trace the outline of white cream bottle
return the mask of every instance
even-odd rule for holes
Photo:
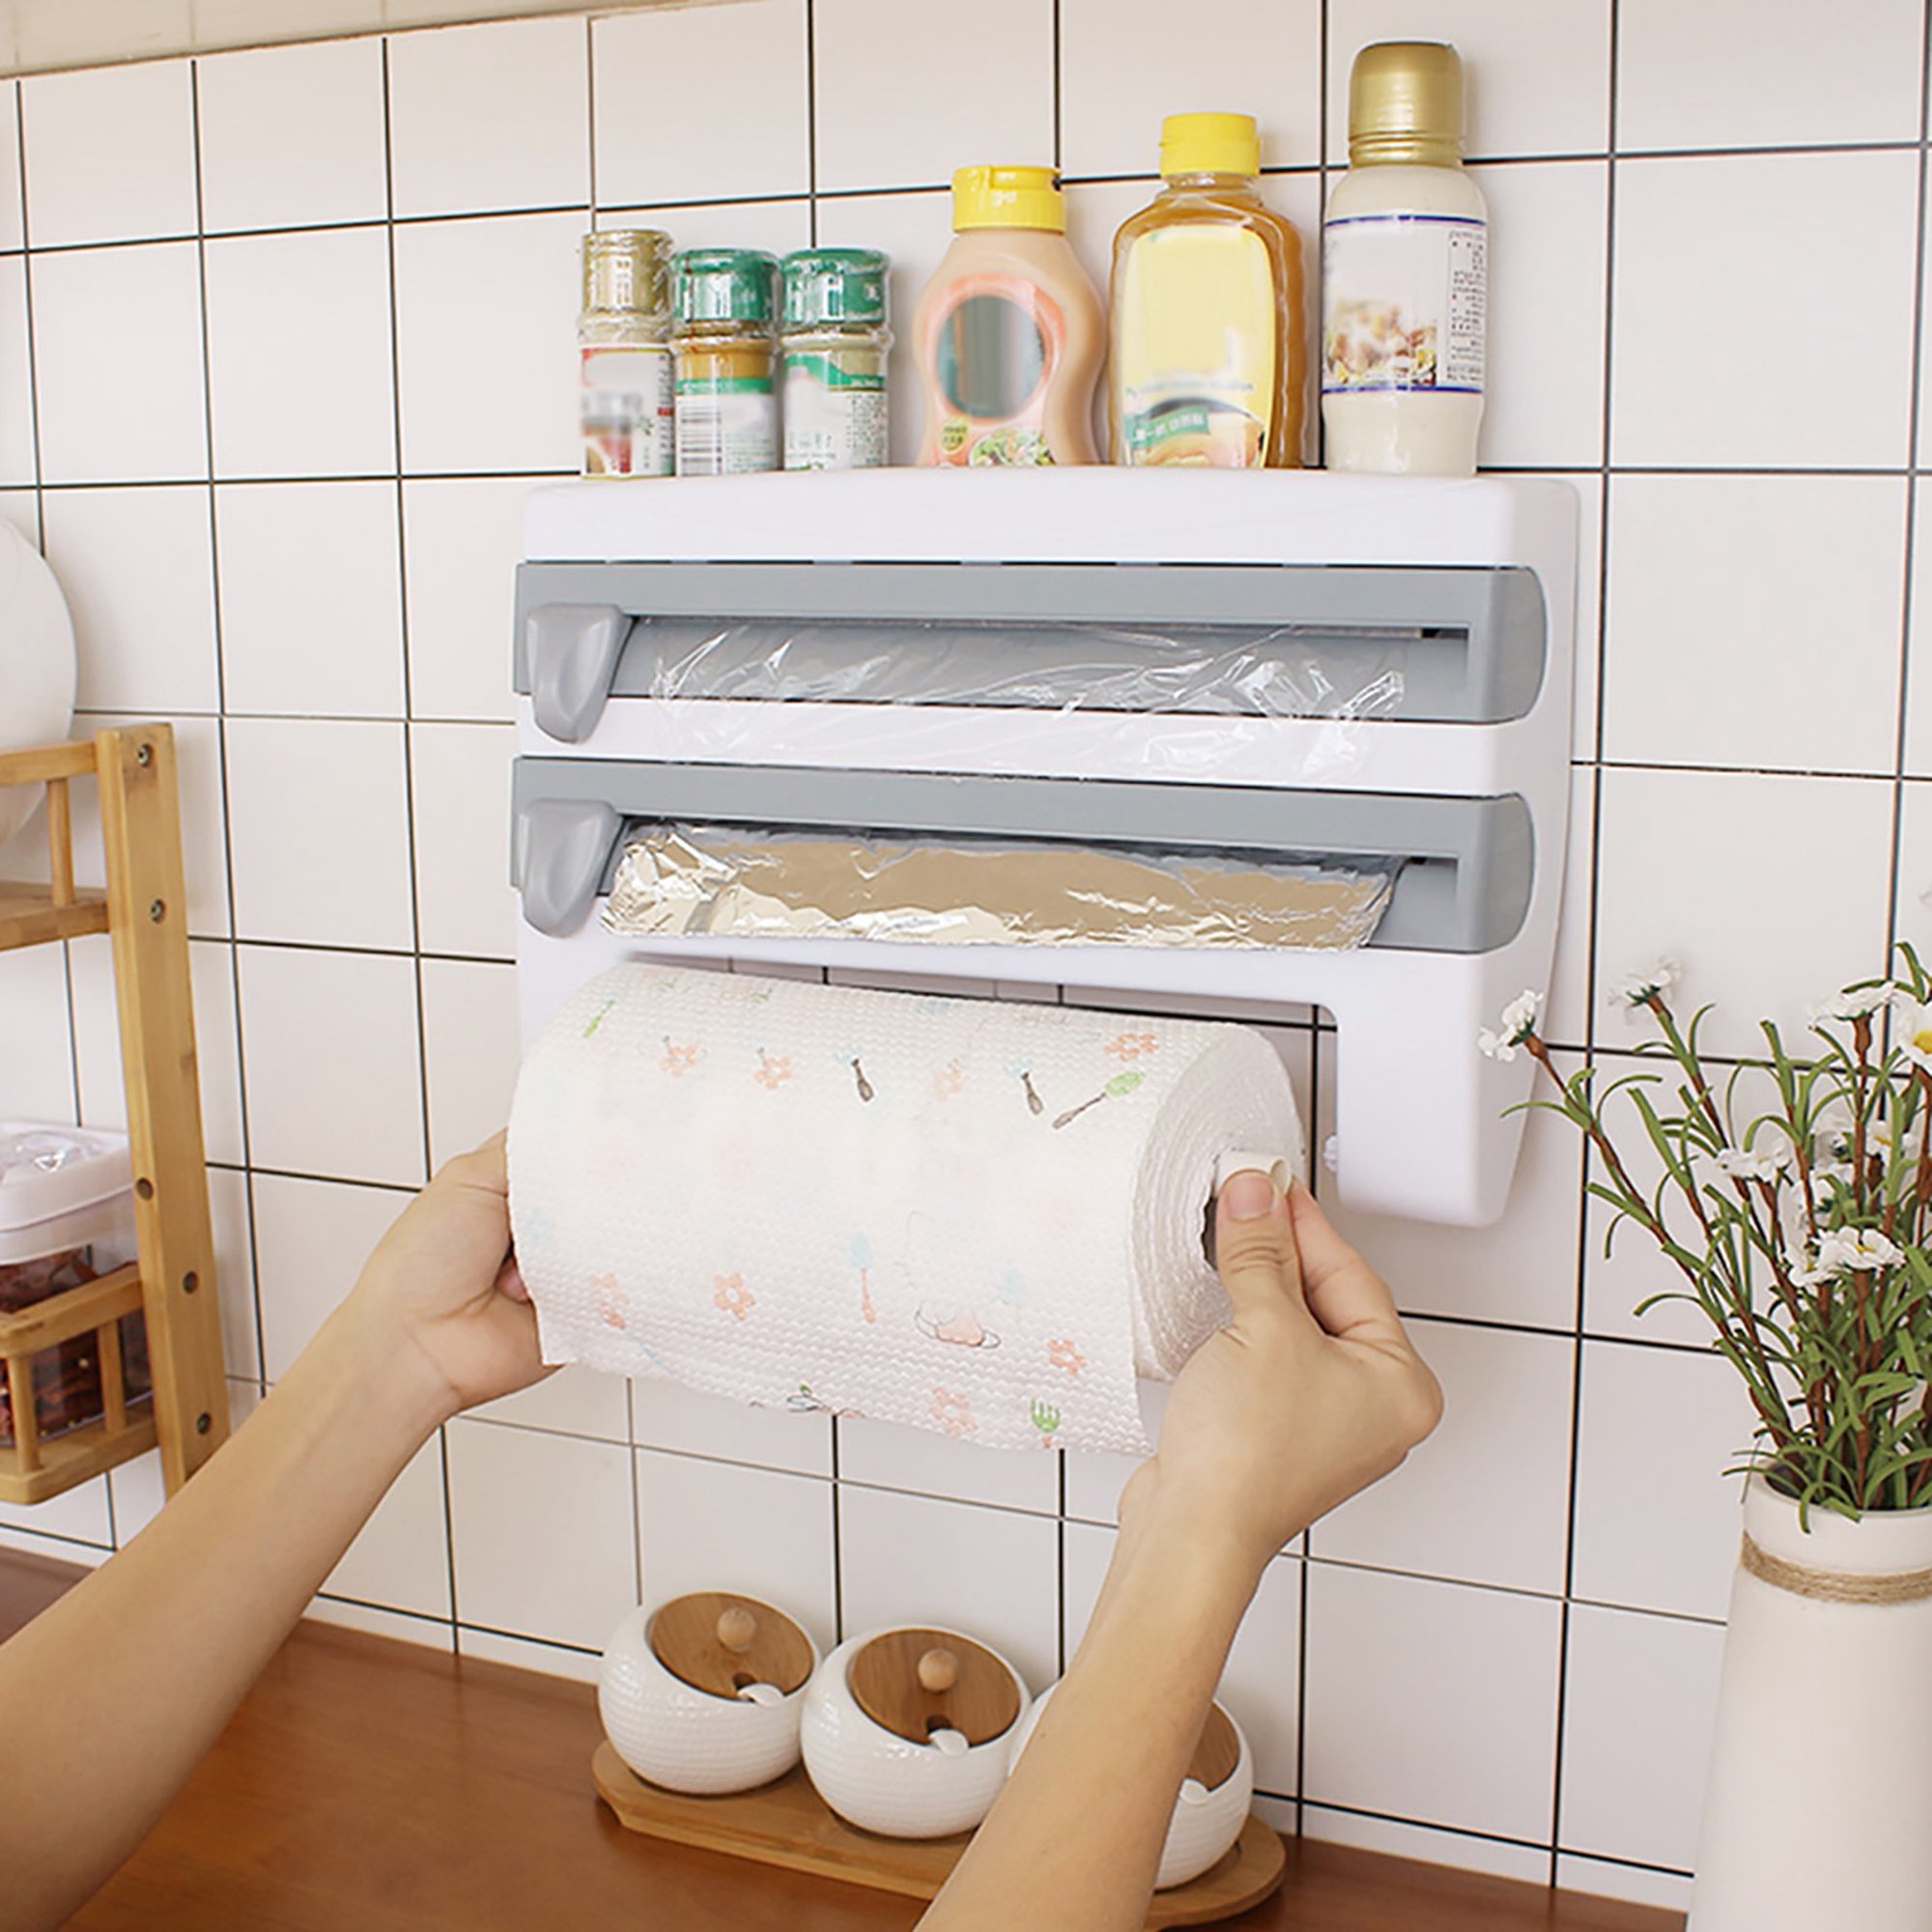
[[[1350,166],[1329,196],[1323,226],[1322,412],[1326,468],[1358,472],[1465,475],[1474,473],[1486,379],[1487,211],[1481,191],[1463,167],[1463,73],[1455,48],[1433,43],[1386,43],[1364,47],[1352,64],[1350,109]]]

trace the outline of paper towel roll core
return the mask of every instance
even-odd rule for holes
[[[512,1107],[508,1151],[515,1248],[536,1310],[545,1359],[661,1378],[755,1405],[908,1423],[986,1446],[1144,1450],[1135,1376],[1168,1379],[1229,1312],[1201,1246],[1202,1215],[1226,1154],[1272,1149],[1297,1173],[1306,1165],[1301,1130],[1284,1067],[1264,1037],[1242,1026],[1049,1006],[935,998],[636,963],[611,969],[567,999],[528,1052]]]

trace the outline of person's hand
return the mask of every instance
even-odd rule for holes
[[[500,1132],[478,1149],[448,1161],[384,1235],[364,1267],[349,1305],[388,1336],[389,1345],[420,1356],[432,1404],[448,1413],[527,1387],[551,1372],[541,1363],[533,1310],[510,1250],[504,1138]]]
[[[1176,1380],[1160,1428],[1157,1453],[1131,1479],[1121,1501],[1122,1524],[1174,1523],[1259,1574],[1263,1565],[1314,1520],[1394,1468],[1434,1428],[1441,1413],[1440,1385],[1407,1340],[1386,1287],[1336,1233],[1306,1186],[1293,1181],[1285,1198],[1266,1175],[1247,1170],[1229,1178],[1215,1206],[1215,1264],[1233,1304],[1233,1320],[1191,1357]]]

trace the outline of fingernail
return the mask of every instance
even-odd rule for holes
[[[1269,1175],[1250,1169],[1236,1174],[1228,1179],[1221,1192],[1221,1201],[1232,1219],[1244,1220],[1264,1217],[1270,1212],[1277,1197],[1275,1186]]]

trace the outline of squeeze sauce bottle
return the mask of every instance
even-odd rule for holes
[[[917,461],[925,465],[1017,466],[1096,463],[1092,403],[1105,341],[1100,302],[1065,236],[1065,203],[1050,168],[973,166],[956,171],[952,185],[954,240],[919,299],[911,334],[925,406],[925,422]]]
[[[1302,245],[1296,229],[1264,204],[1259,194],[1260,144],[1254,118],[1240,113],[1169,115],[1161,125],[1161,189],[1151,204],[1125,221],[1115,239],[1111,292],[1110,457],[1115,464],[1245,468],[1300,467],[1306,381]]]
[[[1455,48],[1432,43],[1389,43],[1363,47],[1350,71],[1350,167],[1329,196],[1323,229],[1322,410],[1327,468],[1344,470],[1467,476],[1475,468],[1486,376],[1487,212],[1482,193],[1462,166],[1463,73]]]

